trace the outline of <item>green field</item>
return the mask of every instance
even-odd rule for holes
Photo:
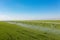
[[[15,22],[20,23],[18,22],[28,24],[40,26],[52,28],[50,27],[52,26],[57,29],[60,29],[60,20],[30,20],[32,21],[28,20],[30,21],[17,21]],[[50,22],[51,23],[46,23],[46,22]]]
[[[50,33],[45,32],[32,29],[25,27],[19,26],[21,25],[12,24],[8,23],[8,21],[2,21],[0,23],[0,40],[60,40],[60,34],[58,35],[59,34],[54,34],[50,32]],[[9,21],[10,22],[22,23],[30,25],[40,26],[45,27],[51,28],[51,25],[53,25],[55,28],[60,30],[60,24],[56,24],[48,23],[41,23],[44,22],[53,22],[60,23],[60,21],[58,20],[53,21],[55,20],[48,20],[50,21],[46,20],[40,20],[42,21],[38,20],[32,20],[30,21]],[[54,25],[55,25],[56,26],[54,26]]]

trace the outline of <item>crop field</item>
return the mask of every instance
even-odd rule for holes
[[[19,24],[19,22],[22,23],[34,25],[46,27],[53,28],[60,29],[60,20],[33,20],[29,21],[17,21]]]
[[[0,21],[0,40],[60,40],[60,20],[28,20],[30,21],[26,20],[28,21]]]

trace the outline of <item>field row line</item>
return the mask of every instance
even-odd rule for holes
[[[56,24],[60,24],[60,23],[54,22],[40,22],[43,23],[47,23]]]

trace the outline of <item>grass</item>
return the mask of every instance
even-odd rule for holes
[[[52,26],[57,29],[60,29],[60,24],[52,24],[55,23],[60,23],[60,20],[30,20],[32,21],[28,20],[30,21],[15,21],[18,22],[28,24],[34,25],[38,26],[47,27],[51,28]],[[47,22],[53,22],[51,23],[45,23]]]
[[[10,24],[6,22],[0,22],[0,40],[60,40],[60,35],[56,35],[51,33],[48,33],[40,31],[27,28],[13,24]]]

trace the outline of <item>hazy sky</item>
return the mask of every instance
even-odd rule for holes
[[[47,19],[58,18],[56,19],[60,18],[60,0],[0,0],[0,20],[16,20],[14,19],[18,20],[21,19],[19,20],[32,19]]]

